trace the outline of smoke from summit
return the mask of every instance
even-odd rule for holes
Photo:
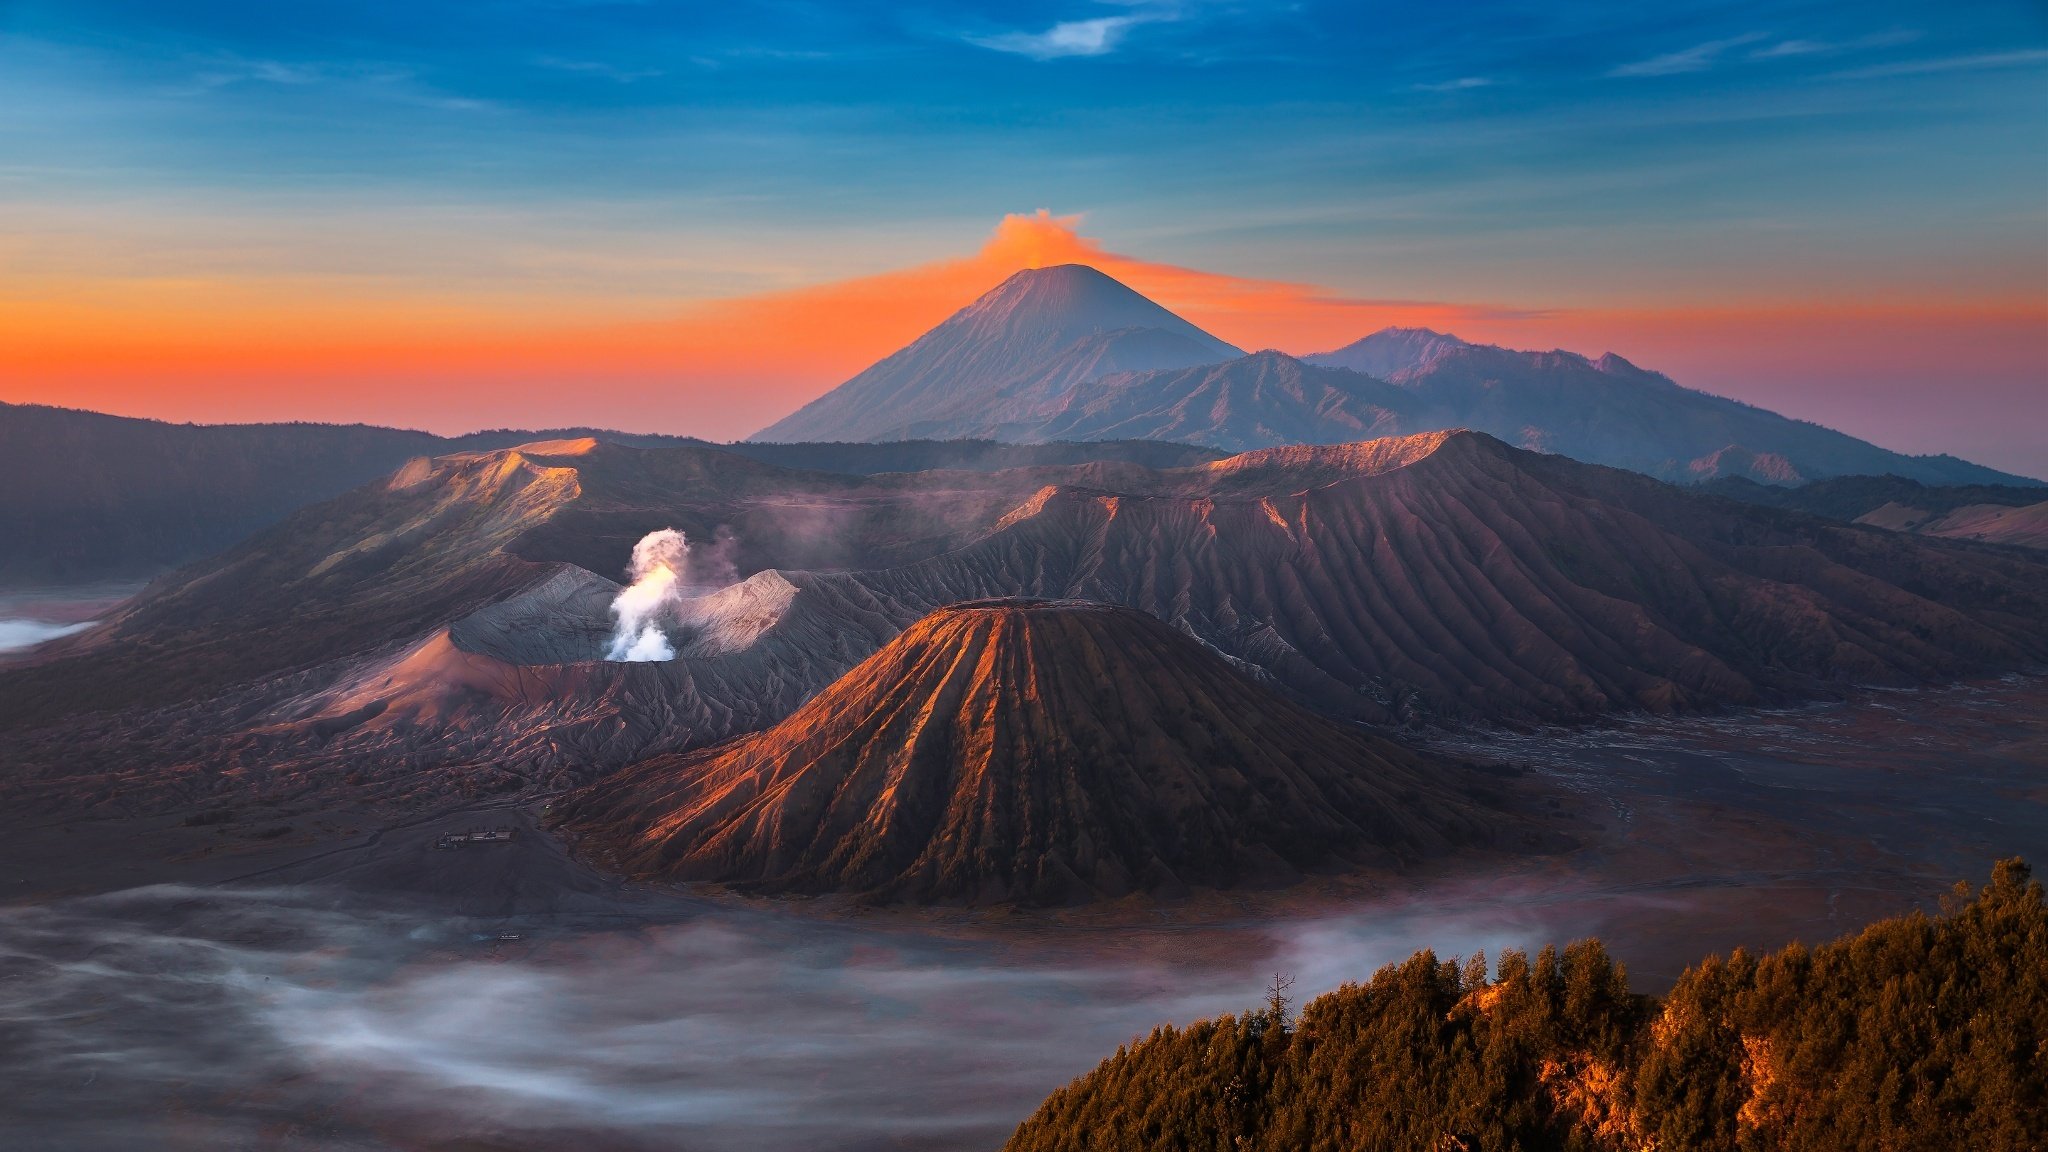
[[[663,619],[674,620],[680,601],[689,548],[685,534],[670,527],[648,533],[634,547],[628,573],[631,583],[616,596],[610,608],[616,624],[605,658],[612,661],[633,662],[667,661],[675,658],[675,652],[662,625]]]

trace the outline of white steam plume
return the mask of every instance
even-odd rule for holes
[[[634,547],[628,574],[632,582],[615,597],[610,609],[616,623],[606,657],[610,661],[637,662],[674,660],[676,654],[661,624],[663,617],[673,618],[678,607],[689,546],[683,532],[669,528],[648,533]]]

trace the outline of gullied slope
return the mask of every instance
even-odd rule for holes
[[[1042,903],[1282,878],[1333,859],[1392,864],[1491,837],[1501,820],[1455,792],[1450,769],[1309,712],[1260,687],[1195,642],[1140,612],[1094,604],[1003,600],[956,605],[927,616],[773,729],[703,753],[638,764],[557,805],[587,855],[635,876],[732,882],[772,890],[856,892],[884,899]]]
[[[1457,432],[1339,447],[1272,449],[1110,490],[1049,486],[976,544],[901,569],[834,576],[908,612],[978,595],[1022,594],[1124,603],[1155,614],[1234,657],[1259,666],[1327,711],[1381,721],[1410,717],[1558,720],[1618,709],[1681,710],[1855,683],[1911,683],[2048,659],[2048,566],[2008,556],[1922,544],[1888,534],[1702,499],[1636,475],[1518,451],[1485,436]]]
[[[1520,451],[1477,433],[1441,433],[1347,445],[1266,449],[1196,467],[1154,470],[1126,463],[857,477],[785,470],[712,449],[572,442],[445,458],[306,512],[219,558],[163,582],[106,626],[55,644],[31,666],[0,669],[0,786],[8,803],[146,809],[252,790],[284,798],[333,793],[405,802],[453,792],[561,789],[645,757],[700,748],[777,722],[930,610],[967,600],[1014,595],[1122,604],[1161,618],[1325,713],[1373,722],[1568,721],[1626,709],[1675,711],[1832,693],[1851,683],[1909,685],[2048,661],[2048,564],[2020,552],[1914,537],[1693,495],[1633,474]],[[643,533],[674,526],[704,547],[672,631],[677,660],[630,665],[602,662],[613,574]]]
[[[959,436],[965,427],[1007,418],[999,413],[1005,398],[1015,394],[1032,403],[1051,401],[1073,386],[1103,374],[1214,362],[1242,353],[1096,270],[1077,264],[1021,271],[906,347],[751,438],[769,441],[883,440]]]
[[[1913,914],[1816,948],[1708,959],[1687,972],[1663,1002],[1629,994],[1625,972],[1593,941],[1537,956],[1505,953],[1491,977],[1483,957],[1443,963],[1429,951],[1309,1002],[1297,1021],[1274,1009],[1155,1031],[1051,1096],[1013,1135],[1005,1152],[1214,1148],[1264,1152],[1330,1152],[1362,1148],[1423,1152],[1588,1152],[1970,1148],[1991,1152],[2030,1152],[2048,1138],[2048,1086],[2040,1072],[2048,1034],[2048,910],[2022,862],[2006,861],[1971,902],[1936,920]]]
[[[381,483],[298,513],[219,557],[158,581],[103,625],[52,647],[42,667],[6,673],[0,699],[0,724],[107,708],[125,708],[189,698],[249,679],[368,650],[389,639],[418,634],[552,574],[508,553],[506,545],[580,495],[578,472],[562,458],[593,442],[445,458],[437,468],[421,458]]]

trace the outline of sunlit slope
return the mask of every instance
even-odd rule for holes
[[[854,892],[885,899],[1049,902],[1293,877],[1300,870],[1335,860],[1392,865],[1493,838],[1505,821],[1457,790],[1462,773],[1300,708],[1256,684],[1203,646],[1139,611],[1086,603],[998,600],[934,611],[770,730],[698,755],[643,762],[557,805],[593,860],[638,876],[722,881],[774,890]]]
[[[2040,1051],[2048,1038],[2048,909],[2022,861],[2008,860],[1972,900],[1965,884],[1945,915],[1895,917],[1818,947],[1704,958],[1662,1000],[1630,993],[1626,971],[1596,942],[1461,962],[1425,951],[1308,1001],[1297,1017],[1280,1004],[1181,1028],[1165,1024],[1050,1096],[1004,1146],[1006,1152],[1081,1152],[1094,1149],[1234,1148],[1254,1152],[1346,1152],[1355,1148],[1505,1152],[1702,1152],[1764,1148],[1803,1152],[1882,1148],[2032,1152],[2048,1130]]]

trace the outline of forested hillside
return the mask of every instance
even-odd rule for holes
[[[1530,956],[1441,960],[1429,951],[1310,1002],[1295,1020],[1279,995],[1267,1007],[1183,1028],[1162,1027],[1049,1098],[1007,1143],[1008,1152],[1219,1149],[1283,1152],[1524,1152],[1620,1149],[1686,1152],[1957,1149],[2027,1152],[2048,1143],[2048,909],[2024,862],[2007,860],[1975,897],[1961,884],[1944,915],[1897,917],[1817,948],[1711,958],[1687,971],[1663,1000],[1630,993],[1624,969],[1594,940]]]

